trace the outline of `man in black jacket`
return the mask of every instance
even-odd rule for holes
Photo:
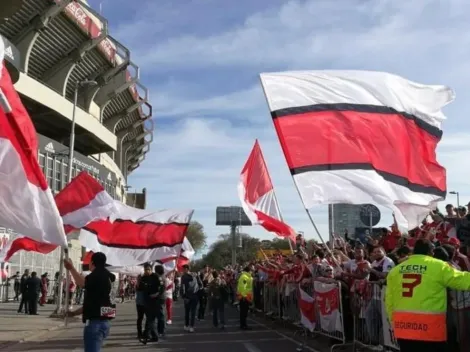
[[[25,309],[25,314],[29,314],[29,310],[28,303],[29,303],[27,295],[27,283],[26,283],[29,277],[29,270],[25,269],[24,273],[21,277],[20,283],[20,287],[21,299],[20,304],[18,309],[18,313],[21,313],[24,305]]]
[[[39,297],[41,290],[41,280],[37,277],[37,273],[36,272],[32,272],[30,277],[26,280],[26,288],[27,296],[29,304],[29,314],[32,315],[38,315],[37,310]]]
[[[155,342],[159,340],[158,335],[163,335],[164,329],[164,317],[162,320],[165,287],[163,277],[155,273],[142,278],[141,282],[145,284],[146,288],[144,298],[146,322],[143,337],[140,341],[145,345],[149,341],[153,341]],[[154,268],[156,272],[160,272],[159,267],[163,268],[161,265]],[[157,328],[156,320],[161,322]]]
[[[108,337],[110,329],[110,320],[115,318],[116,314],[116,306],[111,302],[110,293],[111,295],[112,284],[115,280],[115,275],[111,273],[105,268],[106,264],[106,254],[99,252],[92,254],[90,265],[90,274],[84,277],[75,269],[71,260],[64,260],[64,267],[69,270],[77,286],[81,287],[85,289],[84,294],[83,306],[77,310],[67,312],[68,317],[83,314],[83,322],[85,323],[84,334],[84,351],[90,351],[99,352],[106,338]]]

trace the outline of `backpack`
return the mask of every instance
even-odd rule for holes
[[[191,295],[195,294],[199,291],[202,286],[202,282],[199,286],[198,278],[193,275],[189,275],[191,276],[191,281],[189,281],[187,286],[186,289],[186,295]]]

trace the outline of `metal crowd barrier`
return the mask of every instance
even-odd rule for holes
[[[389,322],[385,310],[385,287],[382,283],[363,281],[356,281],[353,288],[354,332],[354,344],[357,346],[367,347],[368,349],[392,351],[399,351],[400,349]],[[468,334],[468,327],[470,323],[470,291],[458,291],[448,290],[448,297],[447,322],[448,351],[465,352],[470,351],[470,337]]]
[[[380,283],[363,280],[356,280],[351,290],[352,294],[351,305],[354,318],[354,345],[357,346],[365,347],[371,350],[378,350],[399,351],[399,347],[387,318],[384,303],[385,287]]]
[[[257,294],[262,295],[263,306],[258,309],[271,319],[277,320],[284,324],[292,324],[306,330],[300,323],[301,317],[299,306],[300,288],[314,299],[316,322],[312,334],[324,336],[335,341],[331,348],[332,351],[352,343],[352,335],[349,339],[347,334],[348,328],[352,331],[352,319],[350,327],[345,326],[343,307],[342,289],[341,284],[334,282],[326,282],[315,280],[307,283],[303,283],[300,287],[298,283],[275,284],[267,282],[263,282],[263,290],[257,293],[256,289],[254,300],[257,301]],[[308,331],[303,331],[306,337],[308,335]],[[255,286],[261,284],[255,282]]]
[[[7,282],[3,282],[0,286],[0,303],[4,303],[14,301],[18,300],[15,298],[21,299],[21,295],[18,291],[18,295],[16,294],[14,284],[14,280],[8,280]],[[53,300],[54,296],[54,290],[55,280],[50,280],[46,297],[46,301],[49,301]],[[41,298],[41,293],[40,296]]]
[[[259,289],[254,289],[254,299],[257,310],[264,313],[268,317],[283,324],[290,324],[301,326],[300,322],[301,316],[299,305],[300,289],[314,299],[315,323],[313,331],[309,332],[302,326],[302,332],[306,335],[321,335],[335,341],[330,350],[353,344],[354,350],[362,349],[380,351],[390,351],[395,352],[400,350],[387,317],[385,309],[385,287],[382,283],[363,280],[356,280],[352,288],[341,281],[327,280],[318,278],[307,282],[304,281],[301,285],[292,283],[284,284],[264,282],[254,283]],[[470,324],[470,291],[458,291],[448,290],[447,326],[448,344],[448,351],[465,352],[470,351],[470,336],[467,331]]]

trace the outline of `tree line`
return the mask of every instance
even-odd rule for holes
[[[210,245],[206,253],[199,259],[193,260],[192,264],[193,270],[198,270],[206,265],[219,269],[231,264],[232,252],[232,239],[230,234],[221,234],[215,242]],[[288,241],[274,236],[272,240],[262,240],[250,236],[249,234],[241,233],[241,247],[239,247],[240,242],[237,238],[236,245],[237,263],[251,261],[255,260],[260,249],[286,250],[290,249]],[[203,250],[207,248],[207,236],[202,225],[196,221],[192,221],[188,229],[187,236],[197,254],[200,254]],[[307,241],[307,248],[311,247],[310,241]]]

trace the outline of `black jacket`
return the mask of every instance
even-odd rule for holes
[[[20,282],[20,292],[23,294],[27,292],[27,281],[29,278],[29,277],[23,274],[21,277]]]
[[[146,305],[152,305],[163,302],[165,298],[164,294],[165,292],[165,284],[163,278],[158,275],[154,273],[147,276],[142,276],[141,281],[142,291],[144,291],[144,300]],[[157,297],[150,297],[155,295]]]
[[[41,280],[37,277],[31,277],[26,280],[26,284],[27,288],[26,287],[26,292],[28,296],[33,297],[39,295],[41,291]]]

